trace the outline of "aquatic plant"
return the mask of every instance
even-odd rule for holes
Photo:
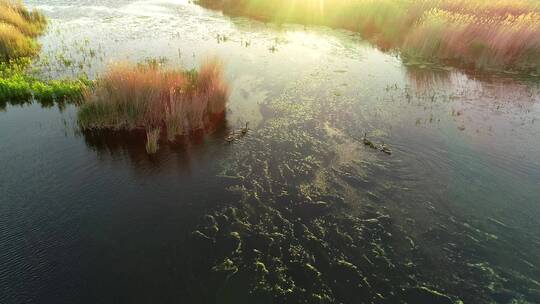
[[[84,129],[100,129],[127,130],[144,129],[148,132],[147,145],[149,152],[158,147],[153,142],[157,142],[161,130],[165,130],[168,138],[172,140],[178,135],[184,135],[193,131],[211,129],[223,119],[229,92],[222,75],[222,66],[219,61],[214,59],[203,64],[199,71],[167,70],[158,65],[134,65],[125,63],[113,64],[102,77],[97,80],[94,87],[86,93],[78,115],[79,125]]]
[[[293,22],[323,25],[358,31],[384,49],[399,49],[403,56],[414,61],[444,62],[481,69],[510,70],[525,73],[538,74],[540,70],[540,2],[531,0],[339,0],[300,0],[296,1],[276,0],[272,1],[260,0],[199,0],[200,4],[214,8],[222,9],[225,13],[246,15],[251,17],[278,22]]]
[[[34,38],[42,34],[46,27],[46,18],[40,12],[28,10],[20,1],[4,0],[0,0],[0,61],[6,61],[17,58],[35,55],[39,50],[39,45]]]
[[[82,97],[84,91],[90,83],[87,79],[83,78],[73,79],[51,80],[43,80],[32,75],[29,71],[29,66],[30,62],[27,58],[14,61],[0,63],[0,107],[4,107],[6,103],[19,104],[30,102],[34,99],[44,105],[51,105],[54,101],[61,102],[67,101],[78,102]]]
[[[55,100],[60,101],[71,99],[75,100],[80,98],[86,85],[83,80],[64,81],[66,80],[55,80],[47,82],[38,80],[31,79],[21,75],[17,75],[10,78],[0,78],[0,100],[5,101],[9,101],[12,103],[22,103],[30,100],[33,98],[43,104],[45,103],[49,103]]]

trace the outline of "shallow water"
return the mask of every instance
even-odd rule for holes
[[[395,303],[396,296],[412,303],[427,303],[436,301],[407,291],[420,285],[447,295],[453,302],[478,303],[539,303],[540,293],[540,87],[537,81],[498,75],[481,75],[449,68],[406,67],[396,55],[379,51],[355,33],[318,27],[266,24],[241,18],[231,18],[184,1],[82,1],[46,0],[25,2],[44,11],[51,19],[50,31],[41,40],[43,48],[39,66],[44,77],[74,76],[82,72],[94,78],[111,62],[164,58],[167,66],[195,67],[211,55],[223,59],[232,92],[225,125],[213,134],[182,139],[173,144],[163,142],[157,155],[148,156],[138,134],[88,134],[77,131],[75,106],[6,105],[0,115],[0,303],[193,302],[250,302],[241,296],[227,294],[224,290],[238,291],[240,273],[255,261],[263,261],[272,277],[282,263],[291,270],[292,248],[299,245],[311,263],[323,273],[320,286],[310,287],[292,271],[287,274],[297,285],[281,299],[325,294],[336,302],[364,302]],[[335,280],[344,286],[346,276],[325,267],[302,235],[315,235],[330,256],[331,269],[343,260],[355,266],[366,281],[345,292],[330,283]],[[251,238],[264,232],[285,234],[278,260]],[[222,234],[210,230],[240,231],[242,250],[220,255]],[[226,256],[241,270],[223,279],[209,269]],[[229,130],[239,127],[248,120],[251,128],[248,136],[230,145],[223,142]],[[366,133],[375,143],[385,142],[393,151],[391,156],[364,146],[359,139]],[[213,240],[212,251],[193,240],[193,231],[199,231]],[[207,224],[225,214],[245,228],[225,228],[229,224]],[[303,226],[303,233],[287,234],[280,222]],[[331,205],[323,212],[305,202],[321,200]],[[290,280],[276,281],[275,286],[288,286]],[[272,282],[254,275],[253,281]],[[256,258],[245,252],[257,249]],[[230,215],[231,206],[241,215]]]

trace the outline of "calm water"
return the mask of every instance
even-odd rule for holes
[[[499,75],[477,75],[447,67],[433,68],[406,66],[397,55],[381,52],[354,33],[317,27],[265,24],[241,18],[230,18],[183,1],[82,1],[44,0],[25,2],[44,11],[51,19],[50,32],[40,39],[44,47],[38,64],[44,77],[74,76],[82,72],[94,78],[111,62],[162,58],[167,66],[194,67],[213,55],[223,59],[232,92],[225,125],[212,135],[184,138],[173,144],[163,142],[157,155],[147,156],[141,134],[86,134],[77,130],[75,106],[4,105],[0,114],[0,303],[268,303],[268,294],[280,294],[274,302],[397,303],[398,299],[411,303],[540,303],[540,86],[538,81]],[[224,144],[227,133],[249,120],[251,132],[235,144]],[[393,151],[391,156],[364,146],[359,139],[366,133],[375,143],[385,142]],[[235,267],[217,267],[228,259]]]

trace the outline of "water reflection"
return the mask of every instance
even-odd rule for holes
[[[19,106],[21,107],[30,105],[35,103],[39,104],[43,108],[48,108],[57,107],[60,112],[64,111],[71,102],[66,100],[44,99],[35,100],[35,99],[10,100],[0,99],[0,111],[6,111],[7,106]]]
[[[205,163],[214,163],[228,154],[228,146],[233,145],[227,143],[225,139],[231,130],[226,123],[222,123],[217,129],[210,131],[196,131],[187,136],[177,136],[173,142],[164,137],[160,139],[158,152],[154,154],[148,154],[145,147],[146,134],[144,130],[127,131],[119,130],[85,130],[79,132],[87,146],[96,152],[101,160],[107,159],[128,161],[135,170],[143,172],[150,170],[154,171],[164,169],[168,171],[175,170],[186,173],[190,172]]]

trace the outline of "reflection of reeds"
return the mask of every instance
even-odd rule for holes
[[[4,0],[0,0],[0,61],[5,61],[16,58],[34,55],[39,49],[38,44],[32,39],[39,35],[44,31],[46,24],[45,18],[41,13],[34,11],[30,11],[24,7],[22,3],[18,1]]]
[[[285,21],[328,25],[358,31],[385,48],[400,48],[404,55],[423,60],[449,60],[483,69],[508,69],[529,72],[540,72],[540,2],[531,0],[320,0],[299,0],[295,1],[281,0],[199,0],[202,4],[220,8],[227,12],[246,15],[281,22]]]
[[[86,94],[78,115],[79,124],[84,129],[122,129],[129,130],[142,128],[147,129],[149,142],[155,136],[159,136],[160,132],[152,133],[159,129],[165,130],[168,138],[172,140],[178,135],[182,135],[192,131],[203,130],[211,127],[223,117],[228,96],[228,88],[223,80],[221,64],[216,60],[211,60],[203,65],[199,72],[174,70],[168,71],[163,69],[159,66],[137,66],[126,64],[118,64],[111,66],[104,76],[97,81],[95,87]]]

